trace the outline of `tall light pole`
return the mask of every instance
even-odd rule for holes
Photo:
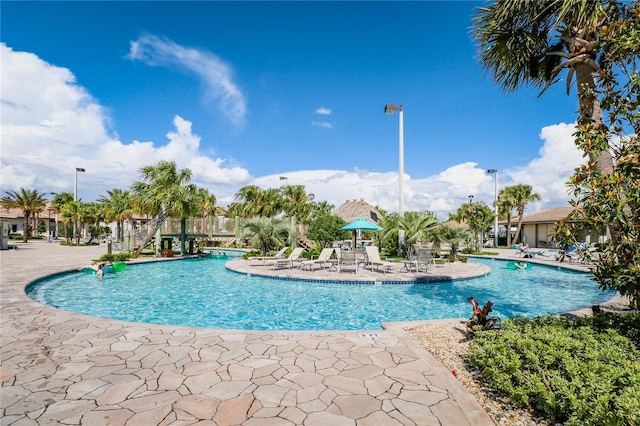
[[[402,219],[404,214],[404,147],[403,124],[403,109],[402,105],[386,104],[384,111],[385,114],[393,114],[397,111],[399,114],[399,218]],[[402,255],[402,247],[404,236],[404,230],[399,229],[398,234],[398,254]]]
[[[77,200],[77,195],[78,177],[78,173],[81,172],[85,172],[85,169],[83,168],[76,167],[75,170],[74,192],[74,202],[78,201]],[[74,227],[73,231],[74,237],[76,237],[77,231],[77,220],[75,220],[74,223]]]
[[[77,201],[77,195],[78,177],[78,173],[81,172],[85,172],[85,169],[83,168],[76,167],[75,170],[74,192],[74,201]]]
[[[498,217],[499,213],[498,208],[498,189],[497,191],[498,183],[498,169],[488,169],[486,173],[494,174],[494,244],[497,249],[498,245]]]
[[[59,232],[58,213],[56,209],[55,214],[55,234],[56,238],[58,237],[59,233]],[[55,197],[56,193],[54,192],[50,192],[51,195]],[[53,202],[53,199],[52,200]]]

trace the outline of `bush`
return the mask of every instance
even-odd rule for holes
[[[640,350],[628,336],[638,339],[640,314],[629,315],[601,314],[586,318],[542,317],[531,320],[516,318],[505,321],[501,331],[478,331],[473,339],[469,360],[471,364],[481,369],[489,385],[506,394],[515,405],[522,407],[528,406],[557,422],[563,422],[567,425],[640,425]]]

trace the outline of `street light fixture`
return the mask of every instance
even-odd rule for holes
[[[393,114],[397,111],[399,114],[399,218],[402,219],[404,212],[404,146],[403,123],[403,109],[402,105],[390,104],[386,104],[384,110],[384,114]],[[402,245],[404,237],[404,230],[399,229],[398,236],[398,254],[402,254]]]
[[[475,195],[470,195],[468,196],[469,200],[469,203],[472,204],[474,196]]]
[[[486,173],[494,174],[494,217],[494,244],[497,249],[498,245],[498,217],[499,213],[498,208],[498,193],[497,189],[498,185],[498,169],[488,169]]]

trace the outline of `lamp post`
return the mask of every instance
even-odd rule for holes
[[[76,167],[75,170],[74,192],[74,202],[78,201],[77,200],[77,193],[78,177],[78,173],[81,172],[85,172],[85,169],[83,168]],[[77,231],[77,218],[74,222],[74,226],[73,233],[74,237],[76,237]]]
[[[58,214],[57,210],[56,209],[55,214],[55,236],[57,237],[59,234]],[[54,192],[50,192],[50,196],[51,195],[55,197],[56,193]]]
[[[486,173],[494,174],[494,244],[497,249],[498,245],[498,217],[499,213],[498,208],[498,193],[497,189],[498,183],[498,169],[488,169]]]
[[[51,235],[51,226],[50,222],[51,218],[51,211],[54,210],[50,207],[48,207],[47,210],[48,214],[47,231],[48,235],[47,236],[47,240],[50,242],[52,238]]]
[[[403,123],[403,109],[402,105],[386,104],[384,110],[384,114],[393,114],[397,111],[399,114],[399,218],[402,219],[404,212],[404,146]],[[404,230],[399,229],[398,234],[398,254],[402,255],[402,247],[404,236]]]
[[[469,200],[469,204],[472,204],[474,196],[475,195],[470,195],[468,196]]]

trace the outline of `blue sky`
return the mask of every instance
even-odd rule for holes
[[[526,87],[513,94],[504,93],[481,68],[469,29],[474,10],[481,2],[448,1],[398,2],[21,2],[3,1],[0,55],[2,60],[2,191],[28,187],[45,192],[73,191],[75,166],[87,169],[79,177],[78,196],[90,202],[113,188],[126,188],[139,177],[139,168],[166,158],[193,171],[193,182],[210,190],[225,206],[240,187],[254,183],[264,188],[280,186],[285,175],[289,184],[304,184],[310,193],[337,206],[350,199],[364,199],[389,211],[398,210],[398,115],[383,115],[385,103],[404,105],[405,182],[405,210],[431,210],[443,218],[472,196],[491,205],[494,195],[494,179],[485,169],[499,169],[499,188],[519,183],[531,184],[543,198],[528,211],[567,205],[566,181],[582,158],[571,141],[577,106],[575,92],[568,96],[560,83],[538,98],[539,89]]]

